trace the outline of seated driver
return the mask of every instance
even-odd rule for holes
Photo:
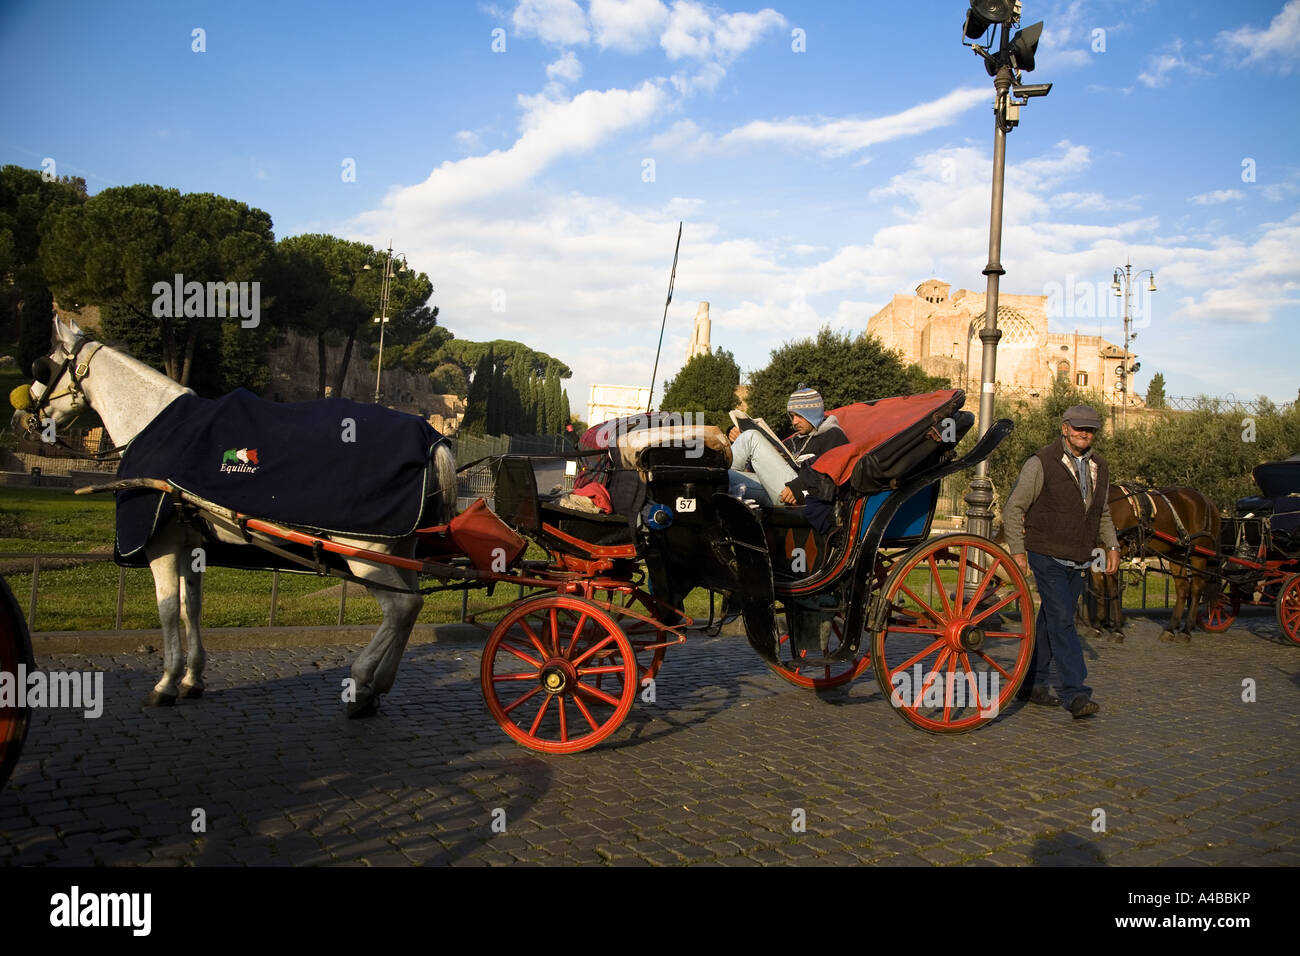
[[[799,464],[797,472],[771,443],[767,436],[757,428],[743,430],[733,426],[728,436],[732,444],[732,469],[729,473],[729,493],[743,499],[752,499],[766,507],[803,505],[805,494],[815,491],[816,485],[810,466],[821,455],[832,448],[849,443],[835,416],[826,416],[822,395],[801,383],[786,405],[796,432],[782,443]]]

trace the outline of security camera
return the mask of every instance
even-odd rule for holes
[[[1045,96],[1049,93],[1052,87],[1051,83],[1044,84],[1035,84],[1013,85],[1012,90],[1014,95],[1022,96],[1027,98]]]

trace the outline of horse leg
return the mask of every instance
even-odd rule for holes
[[[1189,607],[1185,621],[1185,631],[1190,641],[1190,632],[1195,624],[1204,586],[1204,561],[1194,561],[1189,582]]]
[[[1180,567],[1175,569],[1175,585],[1176,595],[1175,604],[1169,625],[1161,634],[1161,640],[1172,642],[1185,643],[1190,643],[1190,636],[1187,632],[1184,614],[1187,606],[1189,584],[1186,572]]]
[[[382,622],[372,639],[353,664],[351,671],[355,699],[348,700],[347,713],[350,718],[370,717],[377,712],[380,696],[392,688],[405,646],[425,601],[422,594],[391,591],[380,588],[367,588],[381,608]],[[378,566],[358,561],[349,561],[352,572],[366,581],[414,591],[419,584],[415,572],[386,565]],[[398,553],[413,552],[412,543]]]
[[[185,673],[180,685],[180,697],[185,698],[197,698],[202,696],[205,686],[202,676],[206,661],[206,654],[202,644],[200,629],[202,606],[202,572],[195,569],[193,562],[182,559],[182,576],[180,584],[180,622],[185,628],[187,649]]]
[[[1105,626],[1109,629],[1111,642],[1122,643],[1127,639],[1123,629],[1124,623],[1122,608],[1122,590],[1120,574],[1104,575],[1104,586]]]
[[[149,706],[169,706],[175,703],[178,694],[177,683],[183,668],[179,628],[180,608],[180,565],[184,556],[177,546],[177,536],[171,527],[154,537],[145,548],[154,580],[163,642],[163,674],[146,700]]]

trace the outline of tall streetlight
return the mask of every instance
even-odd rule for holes
[[[379,359],[376,377],[376,384],[374,401],[377,405],[380,401],[380,391],[383,356],[384,330],[389,321],[388,308],[392,280],[396,274],[406,273],[407,269],[404,255],[398,254],[401,263],[395,274],[393,267],[395,262],[391,241],[387,250],[383,276],[381,281],[380,314],[374,318],[373,322],[381,326],[379,349]],[[371,267],[368,263],[363,266],[363,270],[369,271]]]
[[[971,47],[984,61],[986,71],[995,81],[995,130],[988,262],[982,273],[987,276],[985,322],[979,334],[983,344],[979,412],[979,433],[981,438],[993,422],[996,373],[996,349],[1001,333],[997,326],[999,279],[1005,272],[1000,261],[1004,183],[1006,134],[1020,122],[1020,109],[1030,98],[1050,93],[1051,84],[1024,85],[1021,74],[1035,69],[1034,57],[1043,26],[1040,21],[1012,34],[1012,30],[1021,20],[1021,3],[1017,0],[971,0],[963,27],[963,44]],[[977,467],[965,500],[967,504],[967,531],[990,538],[992,532],[993,485],[988,476],[988,462],[983,460]],[[966,42],[983,39],[991,28],[991,42],[985,45]]]
[[[1129,364],[1130,359],[1129,348],[1130,340],[1137,338],[1137,333],[1130,334],[1130,287],[1133,279],[1140,280],[1143,274],[1150,274],[1150,283],[1147,291],[1153,293],[1157,291],[1154,272],[1148,269],[1132,274],[1131,264],[1127,259],[1123,268],[1115,267],[1112,288],[1116,296],[1124,296],[1124,353],[1123,364],[1119,367],[1122,401],[1122,427],[1126,428],[1126,416],[1129,396],[1128,377],[1140,369],[1140,363]],[[1123,282],[1121,289],[1121,277]]]

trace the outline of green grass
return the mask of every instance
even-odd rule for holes
[[[40,570],[36,627],[40,630],[89,630],[113,628],[120,572],[125,578],[122,626],[127,629],[159,627],[152,578],[147,569],[119,569],[110,560],[55,561]],[[114,500],[109,496],[75,496],[67,489],[15,488],[0,486],[0,552],[59,552],[64,553],[111,552],[114,530]],[[204,591],[203,623],[211,627],[263,626],[269,623],[271,573],[212,567],[208,570]],[[341,580],[283,572],[279,576],[276,624],[317,626],[337,624]],[[381,619],[377,603],[356,584],[347,584],[344,623],[376,626]],[[427,595],[420,622],[444,623],[460,620],[462,596],[458,591]],[[0,569],[24,610],[29,606],[31,587],[30,559],[0,559]],[[517,599],[519,586],[502,582],[490,597],[485,590],[470,590],[467,609],[471,614]],[[708,595],[699,589],[687,598],[687,613],[701,621],[708,617]],[[545,554],[533,544],[527,556],[540,559]]]

